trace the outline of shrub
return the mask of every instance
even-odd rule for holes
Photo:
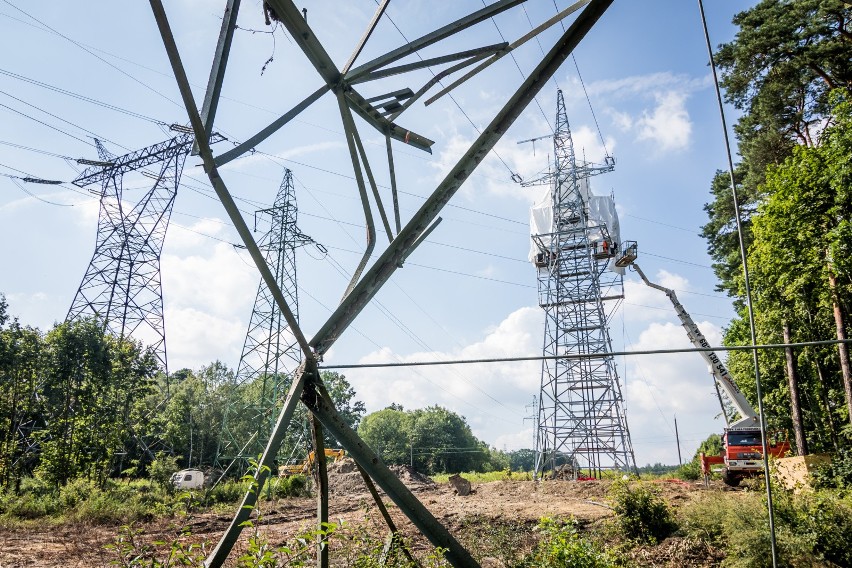
[[[97,485],[93,482],[84,478],[78,478],[70,481],[59,490],[59,500],[63,510],[73,509],[79,504],[88,500],[98,489]]]
[[[677,478],[689,481],[694,481],[700,479],[702,476],[701,467],[698,460],[692,460],[682,465],[675,470],[674,475]]]
[[[281,478],[281,477],[271,480],[271,498],[277,498],[295,497],[306,496],[309,494],[306,477],[299,475]]]
[[[852,533],[852,503],[828,492],[796,495],[783,491],[776,491],[774,500],[777,549],[782,566],[808,566],[823,565],[852,566],[852,551],[848,546],[848,535]],[[683,507],[680,512],[682,530],[688,535],[725,550],[726,556],[725,567],[771,567],[771,550],[768,529],[768,515],[765,498],[761,493],[710,494]]]
[[[170,456],[164,452],[160,451],[155,455],[155,459],[149,464],[147,471],[150,478],[153,482],[162,487],[166,488],[170,493],[174,493],[174,487],[171,481],[171,476],[179,470],[177,463],[178,458],[175,456]]]
[[[225,480],[211,488],[206,495],[206,503],[210,505],[218,503],[226,503],[230,504],[239,502],[244,497],[250,486],[249,482],[241,480]]]
[[[562,522],[545,517],[540,522],[537,528],[541,535],[541,539],[534,551],[523,560],[518,568],[608,568],[616,566],[609,554],[600,550],[594,543],[579,536],[576,521]]]
[[[639,483],[633,483],[622,481],[615,482],[610,491],[610,498],[613,503],[617,525],[622,535],[629,539],[644,543],[654,544],[664,539],[673,533],[677,527],[671,512],[666,503],[648,488]]]
[[[832,458],[831,462],[818,468],[812,475],[813,484],[815,488],[829,488],[852,489],[852,448],[846,448],[838,451]]]

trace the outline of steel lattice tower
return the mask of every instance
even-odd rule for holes
[[[531,236],[539,251],[536,257],[539,302],[545,313],[543,356],[548,357],[543,361],[536,436],[536,473],[552,469],[563,463],[571,464],[575,472],[585,470],[597,478],[603,469],[635,470],[635,460],[623,408],[623,399],[613,357],[605,354],[612,352],[604,301],[623,297],[622,276],[607,270],[618,244],[612,241],[607,224],[590,216],[589,201],[596,198],[589,192],[589,177],[612,169],[614,164],[610,159],[605,167],[577,163],[562,93],[558,91],[554,141],[555,169],[545,180],[551,184],[552,225],[549,232]],[[578,354],[579,358],[551,358]]]
[[[91,315],[100,319],[107,331],[121,337],[132,337],[143,342],[154,350],[163,370],[168,372],[160,268],[160,256],[184,163],[194,140],[192,134],[182,134],[164,142],[118,157],[111,156],[96,139],[100,162],[81,161],[91,165],[72,182],[81,188],[100,183],[100,206],[95,250],[67,316],[67,321]],[[132,206],[124,200],[123,178],[126,173],[139,170],[153,181],[151,188]]]
[[[249,459],[256,459],[265,446],[280,406],[280,399],[301,360],[301,351],[266,283],[261,278],[235,379],[233,392],[235,396],[225,413],[217,451],[216,466],[223,466],[238,459],[246,466]],[[291,170],[286,170],[273,206],[255,213],[269,217],[271,224],[258,243],[279,286],[298,321],[298,295],[296,269],[296,248],[314,241],[297,228],[297,206]],[[246,392],[250,402],[238,401],[240,391]]]

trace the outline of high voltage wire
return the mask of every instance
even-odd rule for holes
[[[46,83],[41,82],[4,70],[0,69],[0,73],[46,88],[101,106],[113,110],[157,124],[161,126],[166,124],[165,122],[119,107],[100,101],[77,94]],[[116,67],[103,59],[91,52],[88,46],[86,46],[48,26],[34,17],[21,10],[6,0],[2,0],[7,4],[20,11],[33,19],[53,33],[54,33],[83,49],[112,67]],[[449,204],[450,207],[454,207],[463,210],[474,213],[491,217],[497,219],[516,224],[525,225],[525,223],[523,222],[496,215],[457,205]],[[519,262],[526,262],[519,259],[511,259],[508,257],[503,256],[476,250],[443,243],[433,243],[439,245],[475,253],[492,256],[509,260],[513,260]],[[284,158],[278,158],[285,161],[290,161],[306,167],[310,167],[327,173],[352,179],[352,176],[306,164],[297,161]],[[487,280],[492,280],[513,285],[521,285],[516,283],[472,275],[461,272],[420,265],[422,266],[420,267],[441,270],[453,273],[481,278]],[[652,253],[644,253],[649,255],[680,263],[689,264],[701,267],[710,268],[705,265],[690,262],[654,254]],[[17,112],[47,126],[74,138],[88,143],[88,142],[70,134],[27,115],[9,107],[5,107],[15,112]],[[5,143],[8,145],[43,153],[47,155],[51,155],[65,159],[69,159],[69,157],[50,153],[10,143]],[[33,105],[30,105],[58,119],[68,123],[80,129],[93,134],[95,134],[80,126],[65,120]],[[421,199],[425,199],[424,197],[413,193],[401,191],[401,193]],[[687,292],[692,294],[704,295],[710,297],[716,297],[716,296],[694,292]],[[124,59],[123,58],[102,50],[98,50],[120,59]],[[158,71],[140,64],[136,64],[144,68],[157,72]],[[502,38],[502,33],[496,23],[495,21],[494,23]],[[401,35],[405,37],[401,30],[397,27]],[[683,228],[672,226],[674,228],[682,229]],[[517,67],[518,66],[517,61],[515,61]],[[117,70],[121,71],[120,69],[116,68]],[[127,60],[125,60],[131,62],[133,61]],[[317,216],[315,216],[321,218],[323,217]],[[649,220],[647,220],[653,222],[655,221]],[[108,141],[110,140],[103,138]],[[311,214],[305,213],[307,215]]]
[[[0,94],[2,94],[52,117],[65,123],[81,130],[97,138],[123,148],[129,151],[130,149],[114,142],[91,131],[77,124],[62,118],[54,114],[4,91],[0,90]]]
[[[533,97],[533,98],[545,122],[549,127],[553,134],[553,129],[547,116],[538,100],[537,96]],[[513,61],[523,80],[527,78],[521,68],[515,56],[514,51],[510,51],[509,53]],[[502,41],[508,44],[493,15],[490,19],[497,31]],[[487,7],[485,0],[482,0],[483,7]],[[524,5],[524,11],[526,14],[526,8]],[[536,35],[536,39],[538,40],[538,35]]]
[[[165,125],[166,123],[140,113],[126,109],[95,99],[46,83],[0,68],[0,74],[8,76],[61,94],[111,110],[160,125]]]
[[[739,346],[722,346],[702,348],[659,349],[655,350],[617,351],[594,353],[581,353],[577,354],[525,356],[494,358],[466,359],[396,363],[371,363],[323,365],[322,369],[330,370],[345,369],[416,367],[481,364],[507,363],[552,360],[573,360],[600,359],[616,357],[656,355],[665,355],[687,353],[723,351],[746,351],[782,349],[843,344],[852,344],[852,339],[841,340],[833,339],[783,344],[766,344]]]
[[[130,74],[119,67],[104,59],[82,44],[58,31],[17,6],[8,0],[1,0],[14,9],[20,12],[48,30],[57,35],[70,42],[102,62],[143,87],[182,109],[183,105],[172,99],[171,99],[161,92]]]
[[[462,114],[468,121],[478,134],[482,134],[478,127],[464,110],[455,98],[452,93],[447,92],[447,95],[453,102]],[[493,146],[489,152],[489,153],[493,153],[500,161],[509,172],[512,178],[516,175]],[[405,35],[393,20],[389,14],[385,13],[385,16],[404,40],[408,43],[410,42]],[[423,62],[423,58],[419,51],[415,51],[415,55]],[[434,77],[435,75],[430,66],[427,68]],[[439,80],[437,83],[443,87],[443,82]],[[379,0],[375,0],[376,4],[380,4]]]
[[[530,284],[514,282],[472,274],[445,268],[436,267],[409,262],[408,265],[434,270],[500,283],[530,288],[535,288]],[[526,260],[520,259],[446,243],[434,241],[426,241],[432,245],[445,247],[481,255],[527,264]],[[22,149],[64,159],[73,159],[69,157],[4,141],[0,141],[3,144]],[[329,220],[339,224],[344,224],[359,228],[364,228],[362,224],[338,220],[333,218],[305,212],[301,212],[303,215],[324,220]],[[215,201],[218,200],[209,189],[192,185],[184,182],[182,185]],[[679,292],[719,299],[728,300],[723,296],[685,290],[675,290]],[[709,268],[699,264],[645,252],[644,254],[686,264]],[[234,195],[235,199],[254,206],[264,206],[261,202]],[[352,253],[358,252],[333,246],[332,249]],[[205,235],[213,239],[225,242],[229,242],[221,238]],[[251,216],[251,212],[240,209],[244,215]],[[199,182],[202,181],[189,175],[184,176]],[[711,317],[719,317],[708,314],[696,314]],[[286,160],[276,156],[266,155],[282,160]],[[461,207],[469,211],[476,212],[476,211]],[[654,309],[658,309],[651,306],[644,306]],[[301,181],[302,186],[308,189]],[[420,197],[415,194],[407,194]],[[326,210],[330,216],[332,214]]]

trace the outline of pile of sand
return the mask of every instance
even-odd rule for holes
[[[328,464],[329,493],[339,495],[352,495],[368,493],[367,488],[354,460],[350,457],[345,457]],[[410,490],[435,485],[433,480],[409,466],[397,465],[388,467]]]

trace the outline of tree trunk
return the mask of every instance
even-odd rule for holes
[[[850,366],[848,347],[845,343],[838,343],[837,345],[841,368],[844,388],[849,415],[849,420],[852,424],[852,370]],[[838,341],[846,341],[844,314],[841,306],[836,284],[836,278],[833,272],[829,271],[828,276]]]
[[[837,428],[834,422],[831,405],[826,387],[825,376],[822,365],[819,361],[819,353],[817,352],[814,357],[814,363],[816,367],[818,377],[817,386],[828,424],[831,439],[834,450],[837,451],[839,447],[839,441],[837,432]]]
[[[791,341],[790,325],[786,320],[783,324],[783,338],[785,346],[786,371],[790,393],[791,415],[796,445],[797,453],[800,457],[808,454],[807,442],[804,430],[804,426],[798,382],[798,376],[795,364],[793,349],[789,345]]]

